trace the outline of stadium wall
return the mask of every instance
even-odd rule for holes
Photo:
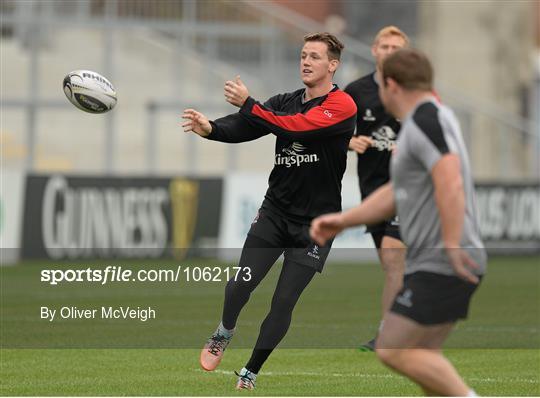
[[[531,87],[534,80],[533,63],[531,59],[535,39],[534,30],[535,23],[534,18],[535,1],[510,1],[488,0],[487,1],[453,2],[437,1],[419,2],[419,25],[418,46],[429,54],[434,64],[437,78],[444,77],[445,85],[452,89],[458,89],[475,104],[485,104],[491,100],[501,107],[501,119],[511,119],[510,115],[523,115],[527,113],[527,87]],[[533,131],[529,135],[499,123],[494,119],[478,114],[472,116],[469,128],[474,133],[469,146],[475,178],[495,180],[518,180],[526,176],[538,179],[538,174],[526,174],[536,150],[535,137]]]

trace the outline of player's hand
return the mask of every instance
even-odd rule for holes
[[[373,139],[367,136],[359,135],[361,136],[356,136],[352,137],[349,143],[349,149],[350,149],[360,154],[366,153],[364,152],[373,145]]]
[[[454,270],[458,277],[470,283],[477,284],[479,283],[479,278],[470,269],[479,269],[479,265],[470,257],[468,253],[461,248],[447,248],[446,251],[449,258],[451,264]]]
[[[315,218],[312,221],[310,229],[310,237],[317,243],[322,246],[329,240],[331,239],[341,232],[345,227],[342,215],[342,213],[330,213]]]
[[[236,76],[235,80],[233,81],[230,80],[225,83],[224,90],[224,94],[226,101],[233,105],[241,108],[249,96],[248,90],[244,83],[241,81],[240,76]]]
[[[202,137],[206,137],[210,135],[212,131],[212,127],[208,119],[201,113],[193,109],[185,109],[181,117],[186,120],[182,125],[184,132],[194,132]]]

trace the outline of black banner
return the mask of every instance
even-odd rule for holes
[[[536,184],[493,184],[476,184],[476,194],[479,222],[483,241],[488,248],[504,250],[511,249],[532,249],[536,251],[540,250],[540,185]]]
[[[74,259],[97,258],[153,258],[173,256],[179,258],[195,253],[199,247],[216,247],[221,209],[222,179],[178,178],[95,177],[58,175],[46,176],[31,175],[27,178],[24,209],[22,256],[26,258]]]

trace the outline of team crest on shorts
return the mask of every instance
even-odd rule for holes
[[[320,260],[319,247],[318,245],[314,244],[312,248],[307,252],[307,255],[317,260]]]
[[[413,306],[412,299],[413,293],[411,289],[406,289],[404,292],[396,297],[396,301],[400,304],[404,306],[409,308]]]

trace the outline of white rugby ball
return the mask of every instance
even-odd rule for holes
[[[75,70],[67,75],[63,81],[63,89],[66,96],[73,105],[84,111],[95,114],[108,112],[113,109],[117,102],[117,94],[112,84],[103,76],[95,72],[87,70]]]

